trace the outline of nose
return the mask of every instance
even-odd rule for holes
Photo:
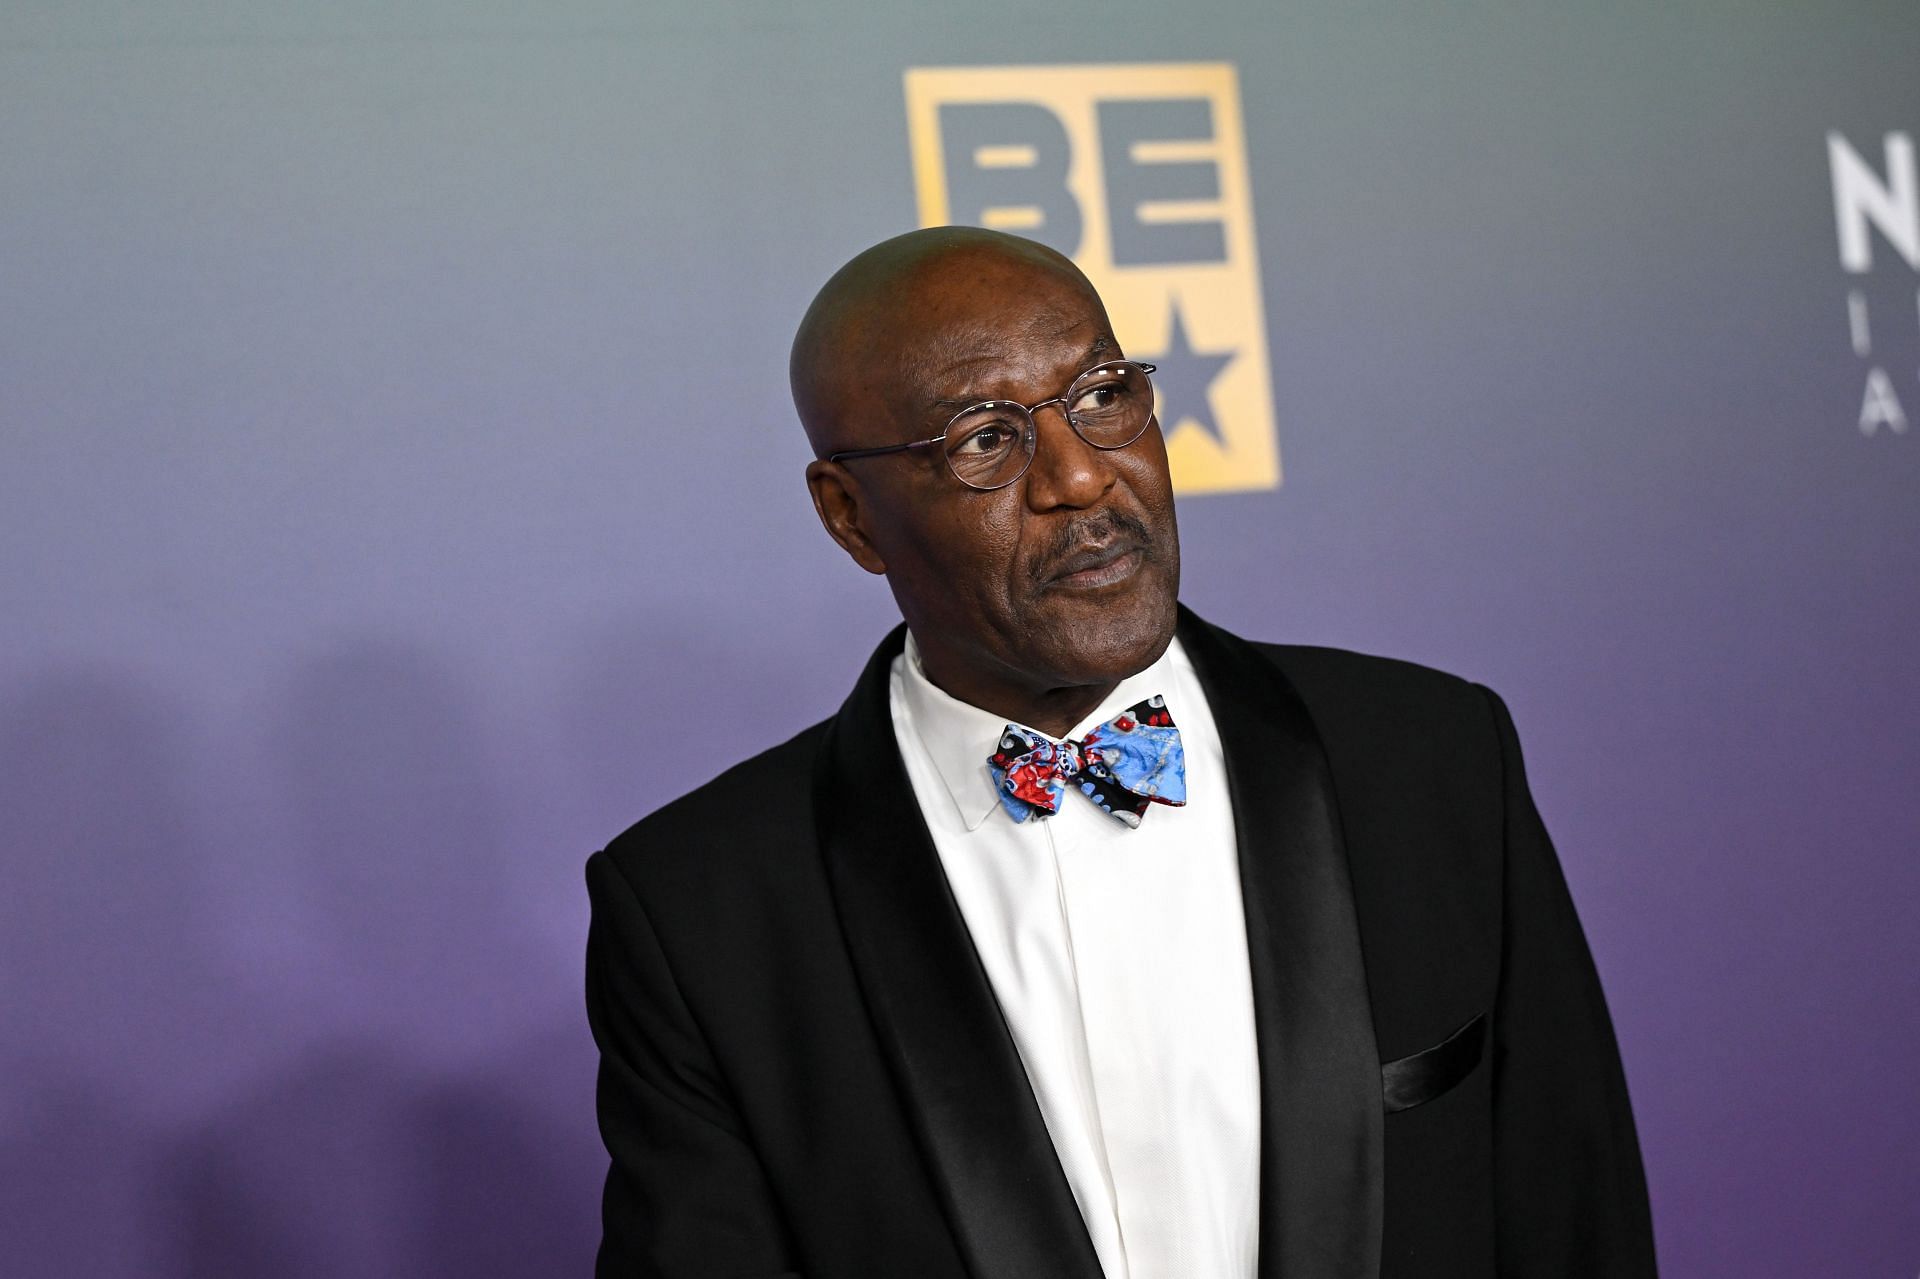
[[[1033,413],[1036,435],[1036,452],[1025,477],[1027,506],[1037,512],[1063,508],[1083,509],[1098,503],[1117,480],[1109,452],[1089,445],[1072,427],[1058,403],[1043,406]]]

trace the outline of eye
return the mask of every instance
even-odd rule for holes
[[[1102,415],[1112,413],[1130,397],[1131,389],[1126,382],[1118,379],[1104,380],[1082,389],[1077,395],[1070,409],[1075,415]]]
[[[963,434],[949,445],[949,453],[957,457],[982,457],[1004,452],[1019,439],[1019,431],[1015,424],[1005,420],[998,419],[966,427]]]

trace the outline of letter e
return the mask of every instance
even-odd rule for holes
[[[1102,157],[1111,221],[1112,262],[1117,266],[1223,262],[1226,258],[1224,226],[1218,220],[1146,221],[1140,206],[1154,202],[1213,201],[1220,197],[1219,169],[1212,160],[1172,160],[1144,163],[1137,155],[1138,143],[1210,144],[1215,140],[1210,102],[1198,98],[1184,99],[1102,101],[1097,105]]]

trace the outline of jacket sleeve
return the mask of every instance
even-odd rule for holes
[[[586,1000],[589,1020],[600,1054],[597,1094],[598,1123],[611,1160],[603,1197],[603,1234],[595,1273],[603,1279],[693,1279],[697,1277],[798,1276],[769,1184],[694,1015],[685,1002],[649,918],[627,877],[603,851],[590,858],[586,871],[592,914],[587,947]]]
[[[1492,691],[1484,690],[1491,704],[1502,758],[1505,819],[1502,960],[1493,1031],[1494,1178],[1498,1273],[1506,1279],[1636,1279],[1656,1273],[1645,1179],[1618,1049],[1596,971],[1560,867],[1527,786],[1517,737],[1506,707]]]

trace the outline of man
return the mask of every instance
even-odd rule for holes
[[[1529,795],[1507,712],[1491,692],[1425,668],[1329,650],[1248,644],[1180,609],[1178,533],[1147,367],[1125,360],[1094,290],[1067,259],[996,232],[945,227],[891,239],[855,258],[820,291],[793,344],[793,395],[816,456],[806,478],[824,528],[859,566],[886,577],[907,624],[884,640],[838,714],[646,818],[589,861],[588,1009],[601,1054],[599,1116],[609,1154],[601,1275],[1144,1279],[1652,1275],[1646,1192],[1614,1038],[1578,922]]]

